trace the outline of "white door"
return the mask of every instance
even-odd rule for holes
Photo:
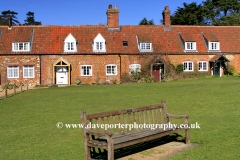
[[[56,67],[56,84],[68,84],[68,72],[67,67]]]

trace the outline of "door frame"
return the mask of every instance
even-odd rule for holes
[[[71,64],[67,61],[62,58],[61,58],[54,63],[53,64],[53,84],[56,84],[56,72],[55,68],[58,67],[68,67],[68,85],[70,85],[70,75],[71,71],[70,70],[70,66]]]

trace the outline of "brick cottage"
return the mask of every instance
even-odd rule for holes
[[[240,48],[240,26],[191,26],[171,25],[170,18],[170,11],[167,6],[163,12],[163,25],[153,25],[147,26],[143,25],[133,26],[119,26],[119,11],[116,6],[109,5],[107,12],[107,25],[91,25],[69,26],[49,26],[45,25],[35,26],[12,26],[9,18],[9,26],[0,26],[0,81],[3,86],[7,81],[19,83],[21,81],[28,80],[30,85],[45,84],[43,85],[58,84],[73,84],[78,77],[84,83],[93,83],[114,80],[120,81],[120,76],[126,73],[130,74],[131,71],[140,69],[147,65],[153,77],[158,81],[160,80],[160,74],[165,74],[165,66],[170,63],[176,66],[179,64],[184,64],[184,72],[191,72],[196,71],[203,72],[207,72],[212,75],[217,75],[222,76],[223,72],[227,64],[234,65],[238,73],[240,70],[239,54]]]

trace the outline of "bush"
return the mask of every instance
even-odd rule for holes
[[[175,70],[178,74],[181,72],[183,72],[183,66],[184,68],[183,64],[178,64]]]
[[[109,82],[108,81],[104,81],[103,80],[102,85],[109,85]]]
[[[75,83],[78,85],[80,85],[81,81],[80,78],[76,78]]]
[[[113,84],[117,84],[117,79],[115,79],[113,80],[112,81]]]
[[[8,89],[13,89],[13,84],[9,84],[8,87]],[[15,86],[16,90],[18,87],[18,85],[16,83]],[[5,89],[6,85],[5,85],[1,88],[4,89]]]
[[[234,76],[236,72],[236,70],[234,66],[230,65],[228,68],[228,71],[227,71],[229,75],[230,75]]]
[[[52,87],[58,87],[58,85],[54,84],[53,84],[49,86],[49,88]]]

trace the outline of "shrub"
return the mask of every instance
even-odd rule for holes
[[[104,81],[103,80],[102,85],[109,85],[109,82],[108,81]]]
[[[183,72],[183,66],[184,68],[183,64],[178,64],[175,70],[178,74],[181,72]]]
[[[80,78],[76,78],[75,83],[78,85],[80,85],[81,81]]]
[[[58,87],[58,85],[54,84],[53,84],[48,87]]]
[[[117,84],[117,79],[115,79],[113,80],[112,81],[113,84]]]
[[[8,87],[8,89],[13,89],[13,84],[9,84]],[[15,88],[18,88],[18,86],[19,85],[15,84]],[[1,88],[4,89],[5,89],[6,85],[5,85]]]
[[[228,67],[228,71],[227,71],[229,75],[235,75],[236,71],[235,67],[231,65]]]

